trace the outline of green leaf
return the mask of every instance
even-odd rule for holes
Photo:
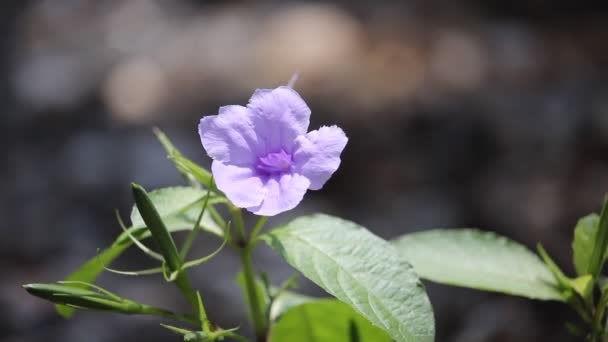
[[[306,303],[318,300],[318,298],[311,297],[294,292],[286,290],[282,290],[278,295],[273,301],[270,307],[270,314],[269,312],[270,320],[273,322],[281,318],[284,313],[288,311],[292,308]]]
[[[562,297],[556,282],[547,266],[533,253],[524,246],[506,238],[493,233],[470,229],[440,229],[404,235],[404,236],[392,242],[406,259],[412,263],[415,270],[421,278],[444,284],[505,293],[534,299],[563,301]]]
[[[434,320],[431,306],[422,284],[405,259],[388,243],[357,224],[339,218],[318,214],[296,219],[285,226],[260,236],[291,265],[335,297],[348,304],[375,325],[386,331],[397,342],[423,341],[434,341]]]
[[[347,305],[337,300],[319,300],[298,306],[286,312],[271,330],[271,342],[280,342],[284,341],[295,342],[345,342],[358,341],[391,342],[392,340],[386,333],[372,324]]]
[[[606,250],[608,246],[608,197],[604,202],[603,208],[599,220],[598,229],[593,246],[591,254],[589,261],[588,273],[592,275],[596,280],[599,275],[602,269],[605,260]]]
[[[588,300],[591,298],[594,283],[593,282],[593,277],[590,275],[584,275],[571,280],[570,281],[570,285],[583,299]]]
[[[212,174],[208,171],[184,156],[180,154],[178,155],[170,155],[169,158],[174,164],[177,169],[182,173],[188,174],[195,179],[198,183],[202,185],[207,186],[211,183],[211,189],[216,192],[220,192],[212,181]]]
[[[196,222],[203,202],[201,200],[206,196],[206,190],[183,186],[164,188],[149,192],[148,196],[160,213],[167,228],[171,233],[191,230]],[[68,276],[65,280],[80,281],[93,283],[101,272],[133,244],[126,233],[122,233],[111,246],[105,249],[89,260],[73,273]],[[150,232],[145,225],[135,205],[130,216],[134,225],[127,230],[136,238],[142,240],[151,236]],[[202,229],[220,237],[223,237],[223,229],[213,221],[210,215],[206,211],[201,223]],[[55,308],[63,317],[70,318],[75,310],[58,304]]]
[[[179,220],[187,220],[192,221],[192,225],[195,223],[201,207],[206,196],[207,190],[189,187],[179,186],[177,187],[168,187],[155,190],[148,193],[150,199],[153,203],[160,216],[165,219],[169,217],[174,217]],[[216,235],[222,236],[223,229],[216,224],[211,218],[210,213],[205,214],[202,221],[202,226],[217,233]],[[132,227],[147,227],[141,216],[136,206],[134,206],[130,216]],[[209,204],[217,203],[218,197],[212,195]]]
[[[101,252],[81,266],[78,270],[71,274],[65,279],[68,281],[81,281],[91,283],[93,283],[97,277],[104,269],[108,265],[120,255],[131,243],[126,244],[115,244]],[[59,314],[65,318],[69,318],[73,315],[74,309],[63,305],[57,304],[55,307]]]
[[[599,216],[595,213],[586,216],[580,219],[575,227],[573,243],[572,242],[573,254],[573,261],[577,274],[580,275],[590,274],[589,269],[591,261],[591,256],[595,240],[599,225]]]
[[[192,185],[196,180],[200,185],[207,186],[211,183],[212,177],[211,173],[199,165],[193,162],[189,159],[183,156],[164,133],[160,129],[156,128],[153,131],[163,146],[167,153],[167,157],[171,160],[178,171]],[[218,191],[213,184],[212,184],[211,190]]]

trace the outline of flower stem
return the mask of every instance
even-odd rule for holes
[[[229,209],[230,211],[236,224],[237,229],[242,243],[245,243],[246,239],[244,224],[242,214],[240,209],[231,205],[230,204]]]
[[[178,321],[185,322],[198,325],[200,323],[199,320],[192,316],[176,314],[167,310],[162,309],[154,307],[145,306],[141,308],[140,314],[149,315],[161,317],[171,319]]]
[[[266,222],[268,218],[267,216],[261,216],[256,224],[252,230],[250,234],[250,238],[249,239],[250,243],[255,240],[258,234],[263,227]]]
[[[257,342],[265,342],[266,328],[265,320],[258,296],[253,269],[251,253],[251,248],[248,245],[240,250],[240,254],[243,268],[243,273],[248,300],[248,303],[251,317],[253,321],[255,332]]]

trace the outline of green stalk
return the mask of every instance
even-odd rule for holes
[[[241,209],[238,208],[230,204],[229,209],[233,217],[239,233],[239,235],[242,241],[240,242],[244,243],[246,242],[246,238],[244,224]]]
[[[180,259],[185,260],[195,238],[197,234],[201,228],[201,222],[208,204],[211,191],[208,189],[203,205],[196,222],[193,228],[189,233],[180,252]]]
[[[201,323],[195,318],[190,316],[184,315],[179,315],[165,310],[152,307],[143,307],[140,314],[151,315],[174,320],[179,321],[190,323],[196,325]]]
[[[243,274],[249,303],[248,303],[250,312],[253,322],[257,341],[261,342],[265,341],[266,327],[265,320],[262,308],[260,307],[253,269],[251,253],[252,252],[248,245],[240,250],[240,254],[243,268]]]
[[[250,236],[249,240],[252,241],[254,241],[257,237],[257,236],[260,231],[264,226],[269,217],[266,216],[261,216],[256,224],[252,230]]]
[[[261,228],[266,219],[262,217],[255,226],[249,239],[245,233],[245,229],[241,209],[235,207],[231,204],[229,208],[237,227],[239,234],[239,239],[232,244],[239,252],[243,269],[243,274],[250,315],[253,322],[256,337],[256,341],[263,342],[266,340],[266,321],[263,308],[260,305],[252,260],[252,250],[254,246],[251,239]]]

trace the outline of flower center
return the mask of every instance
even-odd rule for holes
[[[292,156],[288,153],[283,150],[279,152],[269,153],[263,157],[259,157],[256,164],[256,169],[266,174],[271,174],[282,173],[290,171],[292,164]]]

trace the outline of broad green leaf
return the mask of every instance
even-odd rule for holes
[[[201,200],[206,194],[206,190],[189,187],[170,187],[148,192],[149,197],[158,209],[168,230],[172,233],[192,229],[200,212],[202,204]],[[123,232],[110,247],[103,250],[89,260],[73,273],[68,276],[65,280],[75,280],[93,283],[99,274],[126,250],[132,243],[127,234]],[[150,237],[150,233],[134,205],[131,216],[131,220],[135,224],[127,230],[137,239],[145,239]],[[205,213],[201,222],[202,229],[215,235],[223,237],[223,229],[214,222],[209,214]],[[70,318],[74,310],[65,306],[57,305],[57,310],[63,317]]]
[[[270,314],[269,312],[270,320],[273,322],[279,319],[284,313],[288,311],[292,308],[313,301],[318,300],[318,298],[311,297],[287,290],[283,290],[273,301],[270,307]]]
[[[421,278],[444,284],[505,293],[534,299],[563,301],[556,281],[547,266],[533,253],[524,246],[506,238],[493,233],[470,229],[439,229],[405,235],[392,242],[406,259],[411,262],[415,270]]]
[[[431,306],[422,284],[406,260],[388,243],[357,224],[331,216],[318,214],[296,219],[285,226],[262,235],[263,239],[291,265],[335,297],[348,304],[375,325],[386,331],[397,342],[434,341],[434,320]]]
[[[606,198],[600,215],[597,232],[595,236],[594,242],[589,261],[588,273],[597,278],[601,272],[605,260],[606,250],[608,246],[608,198]]]
[[[599,223],[599,216],[594,213],[581,218],[577,223],[574,233],[574,237],[572,245],[573,251],[573,260],[576,271],[578,275],[590,274],[589,269],[592,251],[594,245]]]
[[[271,335],[270,342],[281,342],[285,341],[294,342],[349,342],[353,341],[388,342],[393,341],[384,331],[374,326],[349,306],[337,300],[319,300],[298,306],[287,311],[271,329]]]

